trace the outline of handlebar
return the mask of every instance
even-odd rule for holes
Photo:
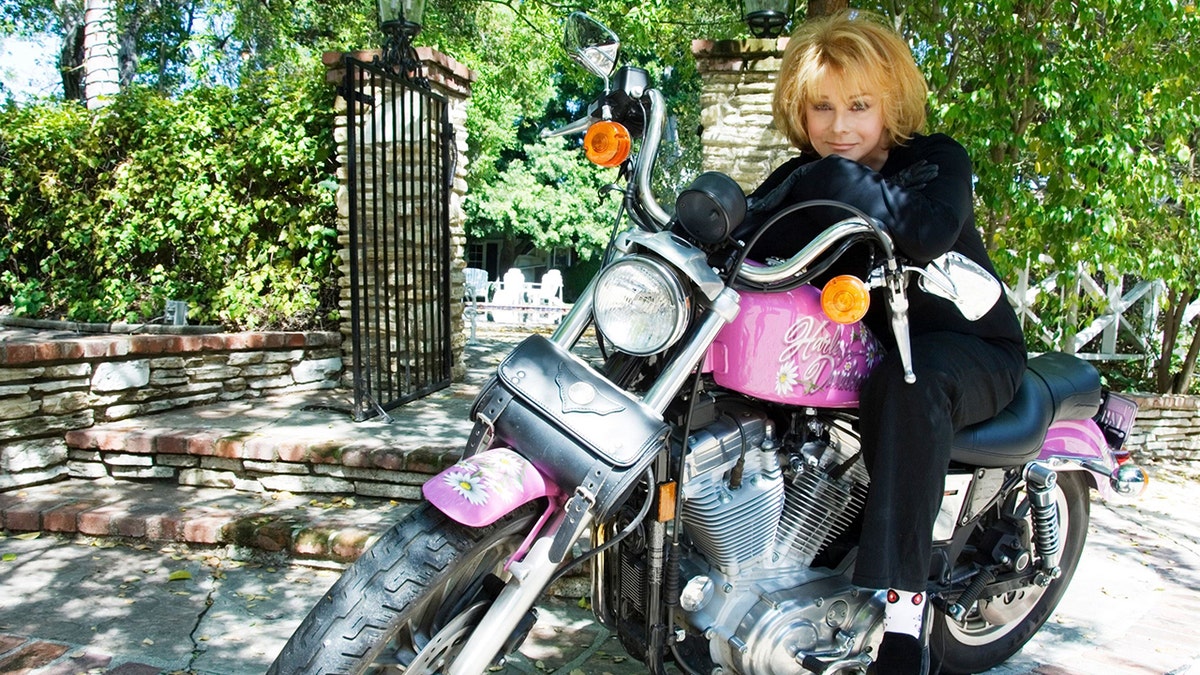
[[[892,244],[889,236],[878,227],[860,218],[855,217],[838,222],[821,232],[806,246],[786,261],[765,267],[751,267],[743,266],[738,273],[738,279],[757,284],[770,284],[786,280],[808,270],[819,257],[835,246],[848,238],[866,234],[876,235],[887,258],[892,258]]]
[[[591,117],[583,117],[556,129],[543,129],[539,134],[541,138],[548,138],[569,135],[584,132],[589,128],[593,121]]]
[[[910,327],[908,319],[907,273],[896,260],[891,238],[883,228],[871,219],[862,217],[853,217],[838,222],[821,232],[807,245],[789,259],[779,264],[766,267],[748,267],[743,265],[738,271],[739,280],[757,284],[769,284],[787,280],[809,270],[819,257],[849,238],[865,235],[873,236],[884,257],[880,278],[872,277],[873,287],[886,289],[893,333],[901,359],[906,383],[912,384],[916,379],[912,366]],[[788,211],[816,205],[824,202],[808,202],[788,208]]]

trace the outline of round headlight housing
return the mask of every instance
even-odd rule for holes
[[[629,354],[643,356],[661,352],[677,342],[685,331],[690,313],[690,299],[684,286],[671,268],[656,259],[639,256],[631,256],[615,262],[603,271],[597,280],[594,292],[594,316],[598,330],[616,349]]]

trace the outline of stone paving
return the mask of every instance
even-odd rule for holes
[[[238,675],[263,672],[290,633],[334,579],[342,561],[354,559],[379,531],[408,509],[407,501],[361,495],[302,495],[149,482],[109,481],[58,482],[0,495],[0,673],[60,674],[77,673],[189,673]],[[1073,584],[1058,611],[1025,649],[989,675],[1087,675],[1095,673],[1200,674],[1200,476],[1177,467],[1157,470],[1147,497],[1135,505],[1094,503],[1089,546]],[[146,442],[145,429],[230,429],[285,443],[332,434],[430,440],[421,425],[470,403],[470,393],[506,347],[503,341],[473,347],[480,359],[468,383],[399,414],[392,430],[349,424],[337,411],[317,409],[278,417],[220,406],[197,407],[166,425],[163,416],[127,423],[127,433]],[[533,635],[503,672],[629,675],[646,672],[586,610],[586,583],[577,579],[557,589],[559,595],[546,601]]]

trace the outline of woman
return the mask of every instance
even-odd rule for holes
[[[926,84],[904,40],[874,17],[848,12],[804,24],[790,37],[773,101],[775,124],[801,153],[780,167],[750,196],[750,222],[759,223],[784,206],[811,199],[836,199],[850,204],[883,222],[901,256],[920,266],[949,251],[960,252],[996,276],[973,218],[972,166],[963,147],[945,135],[924,135]],[[1012,308],[1000,300],[978,321],[969,321],[948,301],[917,289],[915,274],[909,289],[914,384],[905,383],[898,353],[893,349],[864,385],[860,401],[862,448],[871,479],[854,579],[856,585],[887,591],[884,638],[874,665],[880,674],[927,673],[929,654],[923,628],[933,526],[941,501],[954,431],[991,417],[1011,401],[1024,371],[1026,358],[1022,333]],[[769,230],[751,257],[790,256],[810,239],[814,231],[849,213],[814,218],[812,210],[803,210]],[[875,302],[865,321],[882,340],[891,337],[883,302]]]

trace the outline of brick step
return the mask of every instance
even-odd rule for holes
[[[37,532],[154,542],[178,542],[203,545],[231,545],[258,552],[286,555],[294,559],[345,562],[353,561],[384,531],[414,507],[412,502],[353,496],[304,496],[281,492],[253,493],[222,489],[181,486],[161,481],[73,480],[0,493],[0,521],[9,533]]]
[[[95,479],[102,478],[163,480],[195,488],[222,488],[248,492],[287,492],[305,494],[339,494],[402,500],[420,500],[420,484],[458,459],[469,434],[468,412],[478,387],[477,383],[456,385],[390,413],[390,420],[352,421],[350,414],[350,394],[344,390],[316,390],[250,401],[223,402],[107,423],[67,433],[68,469],[72,478]]]
[[[112,655],[93,649],[76,649],[71,645],[4,633],[0,633],[0,673],[35,673],[39,675],[62,675],[80,673],[103,675],[160,675],[163,669],[147,664],[127,661],[116,665]]]

